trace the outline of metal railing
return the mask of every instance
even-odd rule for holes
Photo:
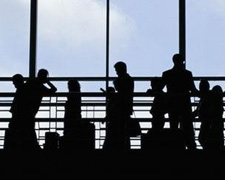
[[[58,132],[61,137],[63,134],[63,130],[64,126],[63,122],[64,114],[64,107],[66,99],[67,92],[57,92],[54,96],[48,97],[44,97],[41,106],[37,115],[36,116],[36,131],[39,143],[42,147],[45,142],[45,133],[50,131],[51,132]],[[105,94],[100,92],[82,92],[82,120],[87,121],[94,123],[95,127],[95,149],[101,149],[105,139],[106,127],[103,121],[105,116],[106,107],[105,100]],[[152,117],[149,111],[151,107],[153,101],[153,97],[151,97],[145,93],[147,89],[143,90],[143,92],[134,92],[134,112],[132,116],[133,118],[137,119],[140,123],[143,134],[147,132],[151,127],[151,119]],[[1,92],[0,95],[0,148],[3,148],[5,131],[8,127],[11,116],[9,109],[13,100],[14,92]],[[212,82],[219,84],[223,87],[223,83],[225,82],[225,78],[221,77],[195,77],[195,82],[199,81],[200,79],[205,78]],[[131,149],[141,149],[141,136],[131,138]],[[194,124],[197,146],[201,148],[199,144],[197,139],[199,131],[200,123],[196,118]],[[146,78],[142,77],[134,78],[136,82],[150,82],[151,77]],[[191,98],[193,110],[195,109],[198,103],[199,98],[194,96]],[[66,82],[69,78],[53,78],[50,80],[55,81]],[[80,81],[96,81],[96,78],[80,78]],[[104,82],[105,78],[97,78],[97,81],[101,81]],[[165,128],[169,127],[168,121],[165,124]],[[10,81],[10,78],[6,78],[2,81]],[[113,78],[109,79],[113,81]]]

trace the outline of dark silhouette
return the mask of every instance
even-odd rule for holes
[[[81,109],[81,90],[80,83],[76,80],[78,79],[70,79],[68,82],[68,90],[69,90],[66,103],[65,104],[64,125],[64,132],[63,137],[60,138],[60,148],[64,149],[68,149],[72,148],[81,149],[85,148],[86,149],[93,149],[94,147],[94,138],[95,138],[94,134],[95,128],[94,124],[90,123],[90,122],[82,120]]]
[[[125,150],[131,149],[130,148],[130,136],[131,136],[130,132],[131,120],[132,122],[131,116],[133,113],[133,101],[134,85],[134,81],[132,77],[127,73],[127,67],[125,63],[120,61],[116,63],[115,63],[114,67],[118,77],[113,81],[116,92],[115,104],[116,108],[115,108],[117,112],[115,112],[117,120],[120,125],[119,126],[118,133],[119,133],[122,140],[122,143],[121,148]]]
[[[37,78],[31,79],[28,80],[25,84],[25,88],[24,90],[26,95],[25,102],[26,102],[24,106],[26,116],[25,118],[26,122],[24,124],[24,128],[30,133],[30,137],[29,139],[30,143],[35,147],[33,148],[39,149],[40,147],[38,143],[35,131],[35,117],[38,111],[42,101],[43,96],[52,96],[57,90],[57,88],[49,81],[48,77],[49,73],[46,69],[40,69],[37,74]],[[45,86],[46,83],[50,87]]]
[[[223,131],[224,127],[223,122],[223,92],[222,88],[218,85],[215,85],[210,91],[210,86],[208,81],[206,80],[201,80],[199,86],[200,101],[198,106],[197,108],[193,113],[195,117],[198,116],[201,123],[200,130],[198,138],[199,142],[204,150],[213,149],[223,149],[224,145],[224,136]]]
[[[64,136],[70,136],[77,132],[78,131],[74,131],[80,126],[81,122],[81,99],[80,90],[80,86],[79,82],[75,79],[72,79],[68,81],[68,88],[69,92],[67,98],[67,100],[65,106],[64,125]]]
[[[12,81],[16,89],[15,95],[13,100],[12,103],[10,110],[9,110],[12,115],[12,117],[9,123],[8,128],[5,133],[4,149],[10,150],[17,149],[24,147],[23,134],[24,131],[21,120],[22,121],[24,117],[23,113],[21,110],[23,104],[24,98],[25,97],[23,93],[24,81],[24,77],[20,74],[16,74],[12,77]]]
[[[17,113],[19,106],[18,108],[19,104],[18,102],[22,100],[23,99],[18,99],[21,98],[22,90],[24,86],[24,77],[20,74],[15,74],[12,78],[13,83],[16,89],[15,95],[13,100],[12,105],[10,109],[10,111],[12,114],[12,121],[9,122],[9,126],[10,128],[18,125],[15,124],[16,118],[17,114],[18,116],[18,111]],[[14,119],[15,121],[13,121]]]
[[[198,140],[203,149],[207,148],[206,147],[206,144],[210,127],[210,119],[212,118],[211,115],[210,108],[211,110],[211,96],[210,85],[208,81],[209,80],[202,79],[199,84],[199,96],[200,100],[198,105],[196,109],[193,113],[194,118],[198,117],[201,124],[199,133]]]
[[[147,94],[153,97],[154,97],[153,103],[151,107],[150,112],[152,115],[152,126],[153,127],[148,130],[147,134],[142,134],[142,140],[141,144],[142,146],[142,150],[158,149],[162,150],[166,150],[185,149],[184,141],[182,137],[182,132],[179,130],[172,130],[169,128],[164,128],[165,120],[166,122],[165,114],[168,113],[168,97],[166,93],[161,89],[159,88],[161,84],[161,80],[163,80],[159,77],[154,77],[151,81],[151,86],[152,88],[147,90]]]
[[[120,141],[124,140],[120,137],[118,129],[120,129],[120,125],[118,115],[118,109],[119,111],[117,104],[118,106],[117,102],[118,102],[116,98],[117,98],[115,91],[115,88],[110,86],[110,88],[109,86],[105,92],[102,88],[103,91],[106,95],[106,115],[105,119],[106,127],[106,134],[103,146],[104,151],[105,150],[114,150],[119,147],[120,149],[120,145],[123,143]]]
[[[181,54],[175,54],[173,57],[173,61],[174,65],[173,68],[163,72],[162,77],[162,82],[161,89],[162,89],[166,86],[168,97],[168,107],[170,123],[170,128],[173,130],[177,130],[179,126],[179,123],[184,136],[187,148],[190,149],[196,149],[195,136],[193,127],[192,116],[192,112],[190,96],[191,91],[193,93],[197,92],[193,79],[193,76],[191,71],[185,69],[184,64],[184,60]]]
[[[161,83],[161,78],[159,77],[154,77],[151,81],[151,89],[149,89],[147,90],[147,94],[153,97],[154,97],[153,103],[150,110],[150,114],[152,115],[152,130],[159,132],[164,128],[165,120],[165,114],[168,113],[167,101],[167,97],[165,93],[161,90],[163,89],[159,89],[159,87]]]
[[[212,88],[212,98],[211,102],[212,102],[210,111],[211,113],[211,117],[210,126],[206,148],[209,149],[219,149],[223,150],[224,146],[224,135],[223,131],[224,129],[223,114],[224,110],[223,105],[223,91],[221,87],[222,86],[216,85]]]
[[[26,89],[28,94],[29,100],[29,102],[33,116],[34,118],[37,113],[41,104],[42,98],[45,96],[52,96],[57,90],[57,88],[48,80],[49,72],[45,69],[41,69],[38,71],[37,78],[31,79],[28,80],[26,84]],[[49,86],[50,87],[45,86],[45,84]]]
[[[105,90],[101,88],[100,90],[104,92],[103,93],[107,94],[106,95],[106,116],[109,114],[112,108],[114,100],[115,95],[115,91],[116,92],[114,87],[110,86],[109,86],[105,92]]]

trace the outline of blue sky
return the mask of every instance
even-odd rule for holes
[[[48,69],[51,76],[105,76],[105,25],[106,27],[105,17],[106,9],[105,0],[39,0],[38,23],[37,69],[44,67]],[[171,56],[178,51],[178,0],[111,0],[110,46],[110,76],[115,76],[113,65],[116,61],[121,60],[127,63],[129,73],[134,76],[160,76],[162,72],[172,66]],[[194,76],[223,76],[224,72],[225,22],[225,2],[221,0],[187,0],[187,47],[186,51],[187,55],[187,68],[192,70]],[[25,76],[28,76],[29,49],[29,20],[30,0],[0,0],[0,55],[1,61],[0,76],[11,76],[16,73],[21,73]],[[144,84],[142,88],[137,89],[143,90],[147,88],[148,84]],[[93,87],[88,85],[85,89]]]

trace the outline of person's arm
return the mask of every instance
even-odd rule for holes
[[[166,81],[165,74],[163,71],[162,75],[161,80],[159,84],[157,89],[160,91],[163,90],[166,85]]]
[[[48,95],[46,96],[54,94],[57,90],[57,88],[48,80],[47,82],[46,80],[46,84],[51,88],[49,88],[43,85],[42,89],[43,95]]]
[[[48,79],[47,83],[50,88],[54,94],[57,90],[57,89]]]
[[[191,91],[194,95],[199,96],[199,91],[196,87],[194,81],[194,79],[192,73],[190,73],[191,79],[190,77],[191,81],[191,85],[190,83],[191,89]]]

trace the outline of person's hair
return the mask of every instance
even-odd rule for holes
[[[42,68],[42,69],[39,70],[37,76],[40,77],[47,77],[48,75],[48,71],[47,70]]]
[[[14,76],[13,74],[12,80],[13,82],[17,82],[22,83],[24,82],[24,77],[20,74],[15,74]]]
[[[70,79],[68,82],[68,86],[70,91],[73,91],[80,92],[80,84],[77,79]]]
[[[199,86],[200,88],[200,90],[209,90],[210,89],[210,85],[208,80],[204,79],[203,78],[200,82]]]
[[[152,88],[157,89],[158,89],[162,78],[160,77],[153,77],[151,80],[151,84]]]
[[[175,64],[180,63],[182,62],[183,64],[184,60],[184,59],[182,55],[180,54],[174,54],[172,60],[173,58],[173,61]]]
[[[223,90],[221,86],[219,85],[215,85],[212,89],[213,92],[218,93],[223,93]]]
[[[116,63],[115,62],[114,68],[117,69],[125,71],[127,71],[127,67],[125,63],[121,61],[120,61]]]

